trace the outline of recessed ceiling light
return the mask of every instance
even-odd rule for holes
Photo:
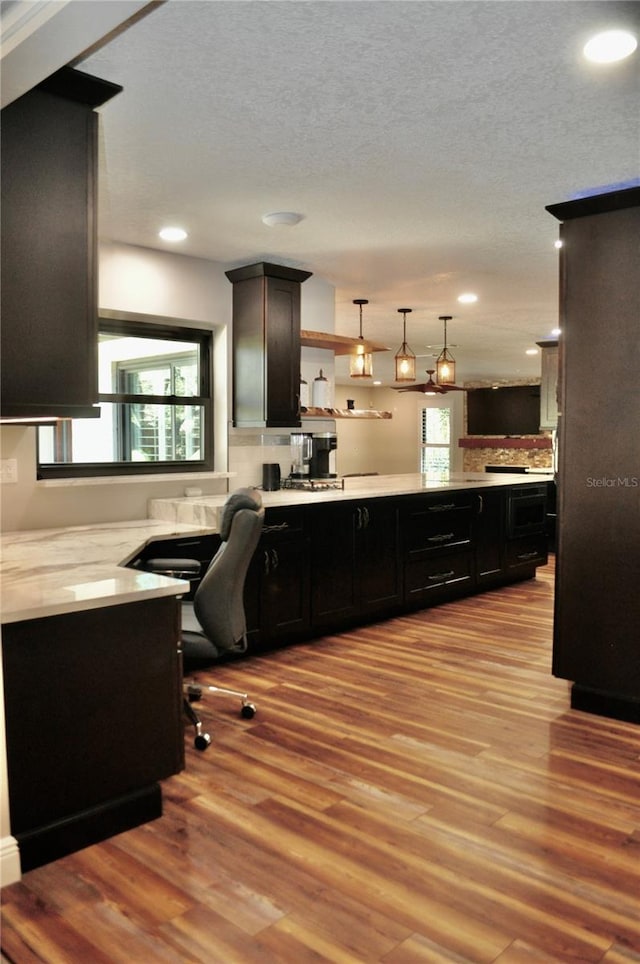
[[[177,227],[165,227],[159,231],[159,237],[166,241],[175,242],[181,241],[187,239],[187,233],[184,229]]]
[[[265,214],[262,218],[263,223],[268,226],[293,226],[297,224],[305,217],[301,214],[293,212],[273,212],[275,213]]]
[[[378,380],[374,380],[373,383],[374,386],[379,386],[383,383],[382,382]]]
[[[526,350],[526,354],[529,355],[537,355],[538,353],[538,349],[536,348],[530,348]]]
[[[554,247],[557,249],[561,249],[563,246],[563,242],[561,239],[557,239],[554,243]]]
[[[468,292],[460,295],[457,299],[459,303],[466,304],[471,304],[477,302],[478,297],[475,293]]]
[[[560,335],[562,330],[558,327],[551,329],[551,334],[556,337]]]
[[[616,29],[606,31],[596,35],[589,40],[583,49],[584,56],[590,61],[596,63],[611,63],[624,59],[634,52],[637,47],[637,39],[630,31]]]

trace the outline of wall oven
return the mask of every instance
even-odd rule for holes
[[[511,539],[546,532],[547,503],[547,485],[543,484],[510,488],[507,502],[507,537]]]

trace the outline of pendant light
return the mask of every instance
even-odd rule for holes
[[[406,317],[407,313],[411,313],[412,309],[408,308],[401,308],[397,311],[403,314],[403,341],[401,346],[395,356],[395,380],[399,382],[415,381],[416,375],[416,358],[415,354],[407,344],[406,339]]]
[[[359,306],[360,331],[359,338],[360,344],[356,345],[354,352],[351,356],[349,372],[351,378],[364,378],[372,376],[372,353],[366,350],[362,332],[362,306],[368,304],[368,299],[354,299],[353,303]]]
[[[436,380],[439,385],[446,385],[455,383],[455,361],[447,349],[447,321],[452,320],[452,316],[439,316],[439,320],[444,323],[444,346],[437,359],[436,364]]]

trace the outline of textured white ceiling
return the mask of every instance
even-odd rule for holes
[[[540,361],[523,353],[554,328],[558,319],[557,222],[544,208],[580,193],[637,179],[640,172],[640,56],[616,65],[591,67],[580,57],[583,44],[594,31],[609,26],[640,27],[640,4],[634,2],[455,0],[346,0],[257,0],[169,0],[77,66],[123,86],[125,91],[103,108],[100,234],[125,243],[166,248],[156,235],[164,223],[179,223],[190,232],[179,252],[212,259],[231,267],[264,259],[305,268],[336,285],[336,331],[358,334],[358,315],[351,299],[365,297],[364,334],[390,346],[392,352],[376,356],[377,373],[390,380],[394,353],[403,338],[399,307],[411,307],[406,334],[424,369],[443,341],[438,314],[453,314],[448,337],[459,365],[458,379],[540,375]],[[280,210],[301,212],[305,218],[294,228],[267,228],[261,215]],[[480,296],[477,305],[458,305],[457,295],[470,289]]]

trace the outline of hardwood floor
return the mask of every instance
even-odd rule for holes
[[[257,964],[471,962],[640,962],[640,730],[637,726],[570,710],[568,684],[550,676],[553,576],[551,564],[534,580],[419,613],[214,669],[201,678],[248,690],[259,706],[255,720],[240,720],[236,706],[212,696],[199,705],[214,742],[204,755],[193,749],[187,733],[187,770],[163,783],[164,817],[33,872],[2,891],[2,951],[11,962]]]

